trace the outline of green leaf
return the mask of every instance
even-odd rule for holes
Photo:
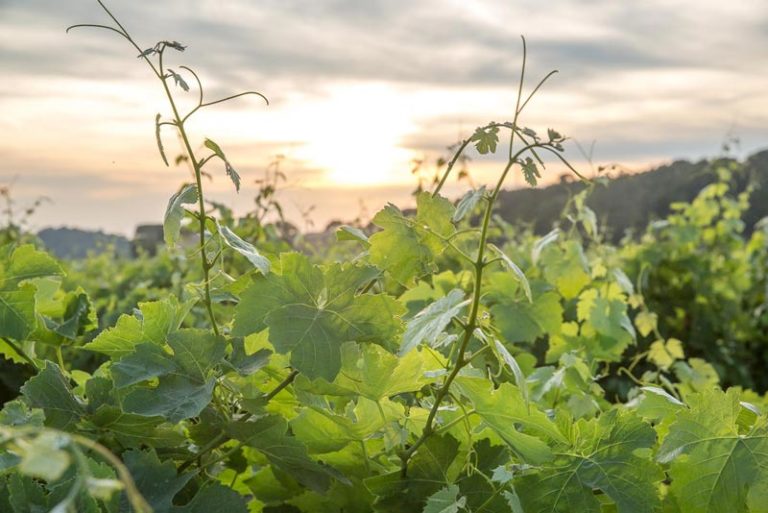
[[[495,153],[499,138],[498,137],[498,127],[492,127],[488,128],[477,128],[475,132],[469,140],[474,143],[478,153],[482,154]]]
[[[28,281],[45,277],[62,276],[63,272],[58,263],[46,253],[37,250],[31,245],[22,245],[13,250],[10,255],[0,261],[0,337],[8,337],[22,342],[37,327],[37,321],[35,313],[35,286]]]
[[[366,234],[360,229],[356,227],[347,225],[343,225],[338,228],[336,232],[336,236],[338,241],[348,240],[357,241],[361,243],[366,247],[370,246],[369,240]]]
[[[251,354],[246,354],[246,345],[242,338],[236,338],[232,340],[232,351],[226,361],[227,364],[241,376],[248,376],[256,372],[268,364],[272,352],[268,349],[260,349]]]
[[[44,413],[38,409],[30,408],[20,399],[15,399],[5,403],[0,414],[0,425],[14,427],[26,426],[41,427],[44,425]]]
[[[303,377],[299,377],[296,386],[311,393],[338,396],[362,396],[376,402],[402,393],[418,391],[433,380],[425,376],[426,372],[439,366],[439,363],[422,351],[412,351],[399,358],[378,345],[368,344],[345,343],[341,348],[342,368],[333,383],[327,384],[320,380],[305,382]]]
[[[430,496],[422,513],[458,513],[459,510],[464,508],[466,504],[466,497],[459,498],[459,487],[455,484],[444,488]]]
[[[225,243],[230,247],[242,255],[257,269],[263,274],[267,274],[270,272],[271,264],[269,260],[258,252],[256,247],[240,238],[226,226],[219,226],[219,232],[222,236]]]
[[[395,299],[384,295],[357,294],[358,289],[369,282],[377,273],[375,269],[367,267],[334,265],[324,268],[311,265],[307,257],[294,253],[281,255],[282,274],[255,277],[253,285],[244,292],[236,309],[233,335],[244,336],[269,328],[269,339],[278,353],[291,355],[291,365],[309,378],[322,377],[330,381],[335,377],[341,366],[340,348],[343,343],[350,341],[390,344],[401,329],[399,317],[405,310]]]
[[[191,473],[177,475],[176,465],[171,461],[161,462],[154,449],[139,451],[134,449],[123,453],[123,461],[131,474],[139,491],[153,509],[154,513],[170,513],[172,509],[172,501],[174,497],[189,481],[195,475]]]
[[[185,214],[184,204],[195,204],[198,200],[198,191],[196,185],[192,184],[188,184],[184,186],[170,198],[165,213],[163,225],[164,238],[168,247],[173,248],[179,239],[181,226],[181,222]]]
[[[170,373],[176,368],[169,355],[161,346],[151,343],[137,345],[134,352],[125,356],[111,366],[111,371],[114,381],[115,387],[119,389]]]
[[[453,289],[444,297],[432,303],[414,316],[408,323],[404,334],[399,353],[401,356],[407,353],[425,341],[431,346],[435,345],[453,318],[460,314],[470,301],[465,299],[465,293],[459,289]]]
[[[96,328],[97,324],[94,310],[89,298],[84,292],[67,294],[65,310],[62,318],[59,322],[44,316],[44,320],[47,328],[57,334],[69,340],[74,340],[85,331],[92,328]]]
[[[219,145],[210,139],[206,139],[203,144],[208,148],[213,151],[216,156],[224,162],[226,174],[227,174],[235,186],[238,193],[239,192],[241,180],[239,175],[231,165],[223,151]]]
[[[10,477],[8,481],[9,501],[13,509],[13,513],[41,513],[49,511],[49,506],[46,494],[41,484],[29,477],[14,473]]]
[[[500,341],[494,339],[495,350],[500,354],[503,362],[508,366],[515,378],[517,386],[525,403],[530,412],[530,406],[528,390],[528,385],[526,381],[525,376],[517,361],[513,356]]]
[[[456,209],[452,217],[452,222],[456,223],[460,222],[466,215],[472,212],[477,204],[483,197],[486,191],[486,186],[481,186],[480,188],[468,191],[459,201],[456,207]]]
[[[521,166],[524,178],[527,183],[532,186],[536,186],[541,175],[539,171],[536,163],[531,157],[527,157],[524,162],[521,163]]]
[[[170,375],[161,377],[156,387],[147,386],[137,387],[127,394],[123,401],[123,407],[126,412],[147,416],[161,416],[175,423],[185,419],[198,416],[210,402],[215,384],[215,377],[201,383],[185,376]]]
[[[468,398],[473,405],[476,412],[488,426],[498,433],[521,458],[526,463],[539,464],[549,461],[554,457],[546,441],[566,442],[565,438],[554,423],[542,412],[535,408],[528,408],[519,389],[508,383],[502,383],[498,389],[491,391],[491,384],[484,379],[470,378],[458,378],[456,382],[462,394]],[[518,430],[518,424],[525,432]]]
[[[49,431],[44,431],[34,438],[29,445],[25,447],[19,469],[23,474],[49,481],[54,481],[60,478],[70,465],[71,461],[69,454],[64,450],[70,443],[68,437]]]
[[[544,267],[544,275],[547,280],[555,285],[560,293],[564,298],[569,299],[576,297],[579,293],[590,281],[587,262],[581,245],[576,240],[569,240],[558,246],[548,245],[542,250],[539,262]]]
[[[133,352],[135,347],[143,343],[165,344],[168,334],[177,330],[193,305],[192,302],[179,303],[175,296],[171,295],[160,301],[139,303],[139,310],[138,315],[121,315],[115,327],[105,330],[83,348],[104,354],[114,359],[119,359]]]
[[[229,428],[229,432],[232,437],[263,453],[272,464],[286,473],[308,488],[319,493],[327,491],[331,484],[331,478],[337,474],[332,469],[322,465],[310,459],[307,454],[306,447],[295,437],[288,433],[288,425],[284,418],[274,415],[268,415],[249,422],[233,423]]]
[[[85,413],[85,409],[72,393],[69,383],[62,373],[58,365],[47,361],[44,368],[37,375],[32,378],[21,388],[21,392],[29,405],[36,408],[41,408],[45,413],[45,425],[62,430],[67,430],[73,427]]]
[[[422,511],[426,506],[428,498],[443,488],[450,485],[457,476],[455,471],[451,470],[458,455],[459,444],[457,440],[448,435],[433,435],[421,446],[410,461],[406,478],[401,477],[400,470],[364,479],[364,484],[377,498],[375,505],[375,510],[384,512],[395,511],[405,512]]]
[[[194,329],[184,329],[171,333],[168,337],[168,343],[174,353],[172,357],[142,345],[131,355],[127,357],[128,363],[122,366],[118,365],[116,379],[123,386],[159,376],[159,380],[156,386],[150,384],[135,388],[126,395],[123,401],[123,407],[127,412],[150,416],[160,415],[173,422],[196,416],[210,403],[216,378],[210,375],[212,370],[222,362],[226,347],[224,337],[211,334],[207,331]],[[142,375],[139,368],[144,361],[146,370]]]
[[[233,490],[215,482],[209,482],[200,489],[193,499],[189,503],[182,507],[174,507],[171,513],[211,513],[215,512],[238,513],[247,513],[248,509],[242,496]]]
[[[172,69],[168,68],[166,69],[174,80],[175,84],[183,90],[183,91],[188,92],[189,90],[189,86],[186,82],[181,75],[175,72]]]
[[[412,284],[416,278],[429,273],[435,269],[434,259],[446,248],[444,240],[455,232],[455,228],[451,220],[455,211],[451,202],[440,196],[434,197],[429,193],[423,192],[417,196],[417,212],[414,219],[406,218],[398,208],[390,204],[374,216],[373,223],[384,230],[370,236],[370,259],[371,263],[388,272],[399,282],[404,285]]]
[[[765,505],[763,500],[768,479],[768,430],[763,423],[755,429],[750,429],[747,434],[740,434],[738,421],[741,408],[738,390],[732,389],[726,393],[716,390],[688,396],[688,408],[678,412],[658,453],[658,459],[662,462],[672,462],[669,473],[672,479],[671,492],[677,499],[682,513],[711,513],[727,511],[731,513],[744,513],[754,511],[764,511]]]
[[[653,428],[631,413],[611,410],[597,419],[578,421],[573,428],[575,439],[570,450],[557,453],[554,461],[514,481],[515,489],[526,513],[600,513],[604,511],[594,491],[600,490],[616,507],[618,513],[654,513],[660,504],[657,485],[665,475],[651,460],[635,453],[653,448],[656,437]]]
[[[115,406],[103,405],[88,419],[94,426],[114,437],[123,447],[136,448],[149,444],[155,448],[168,447],[178,447],[186,439],[169,424],[165,423],[165,418],[158,416],[147,416],[124,412]]]
[[[512,272],[515,277],[522,285],[527,298],[529,302],[532,302],[532,295],[530,285],[524,273],[500,248],[493,244],[489,244],[490,248],[499,255],[506,267]]]
[[[535,297],[532,304],[527,301],[514,301],[509,298],[501,298],[500,302],[491,308],[491,312],[505,341],[510,343],[519,342],[532,342],[542,335],[557,333],[561,326],[563,315],[563,309],[558,294],[551,292],[546,292]]]

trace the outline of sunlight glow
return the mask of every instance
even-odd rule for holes
[[[324,100],[303,105],[304,113],[300,138],[305,143],[295,150],[294,156],[309,166],[323,171],[323,181],[343,186],[352,186],[409,182],[409,162],[416,154],[402,146],[403,137],[414,130],[412,118],[398,93],[392,87],[376,84],[334,86]]]

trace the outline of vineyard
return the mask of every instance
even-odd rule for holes
[[[487,123],[458,145],[429,190],[417,192],[413,213],[390,204],[373,216],[371,225],[342,225],[332,243],[312,244],[283,228],[271,189],[260,192],[260,214],[241,217],[205,198],[205,174],[227,179],[239,190],[241,180],[222,143],[191,140],[185,123],[199,111],[256,91],[210,101],[195,70],[167,65],[186,48],[174,40],[144,48],[102,4],[110,24],[71,28],[107,31],[142,59],[168,99],[168,113],[155,117],[160,160],[172,163],[165,142],[177,137],[193,178],[170,197],[163,224],[166,249],[131,260],[107,254],[59,262],[31,235],[8,221],[0,233],[0,351],[3,404],[0,414],[0,511],[16,513],[256,513],[332,512],[499,513],[768,513],[768,222],[760,222],[747,234],[742,218],[753,191],[739,161],[715,159],[709,171],[715,180],[690,203],[673,204],[671,216],[616,244],[607,241],[602,222],[587,203],[603,178],[588,180],[569,164],[565,137],[552,128],[528,128],[523,111],[546,81],[526,83],[525,42],[517,103],[508,121]],[[537,185],[549,160],[568,167],[585,186],[569,200],[558,224],[544,237],[496,216],[497,199],[511,173],[521,173],[531,186]],[[502,163],[493,185],[471,189],[456,202],[440,194],[464,154],[496,155]],[[180,93],[200,98],[193,110],[183,113],[175,100]]]

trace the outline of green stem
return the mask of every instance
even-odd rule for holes
[[[173,96],[164,75],[163,58],[164,49],[161,49],[159,55],[159,77],[173,113],[174,121],[179,133],[188,158],[193,167],[198,195],[199,229],[199,248],[201,259],[201,266],[203,273],[204,299],[206,308],[214,333],[218,336],[219,330],[213,310],[210,288],[210,271],[212,264],[208,259],[206,249],[205,226],[206,218],[205,201],[202,182],[202,163],[198,161],[192,148],[185,127],[185,119],[180,114]]]

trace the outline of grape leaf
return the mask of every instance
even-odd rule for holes
[[[0,337],[7,337],[17,340],[23,340],[35,329],[37,322],[35,311],[35,286],[26,282],[39,278],[63,275],[63,271],[57,262],[44,252],[36,250],[32,245],[23,245],[16,248],[8,255],[4,255],[0,263]]]
[[[176,494],[194,477],[194,473],[189,473],[177,475],[176,467],[172,461],[161,462],[154,450],[129,450],[123,454],[123,461],[133,477],[137,488],[142,495],[153,509],[154,513],[170,513],[172,509],[172,501]]]
[[[409,512],[422,511],[426,504],[428,498],[452,482],[456,476],[450,471],[458,455],[459,444],[456,439],[448,435],[436,435],[429,438],[419,449],[410,461],[407,475],[404,479],[398,471],[367,478],[363,481],[367,489],[377,497],[374,507],[375,511],[386,512],[394,511]]]
[[[652,427],[633,414],[611,410],[598,419],[580,420],[574,425],[575,439],[570,450],[557,453],[554,461],[515,480],[514,486],[526,513],[599,513],[603,510],[600,502],[594,494],[594,490],[599,490],[615,503],[618,513],[654,513],[659,503],[657,484],[664,476],[659,467],[647,458],[636,455],[634,451],[649,449],[655,444],[656,435]]]
[[[494,126],[489,128],[477,128],[475,132],[469,140],[474,143],[479,154],[495,153],[499,138],[498,137],[499,128]]]
[[[274,466],[286,472],[292,477],[308,488],[317,492],[325,492],[330,486],[332,477],[337,476],[333,470],[310,459],[307,454],[306,447],[294,436],[288,434],[288,424],[284,418],[274,415],[267,415],[253,421],[232,423],[228,428],[228,433],[235,439],[262,452]]]
[[[675,422],[671,425],[659,451],[658,458],[660,462],[671,462],[670,475],[672,479],[671,492],[677,499],[682,513],[712,513],[725,511],[739,513],[764,510],[765,504],[762,498],[768,485],[768,429],[762,424],[744,434],[740,433],[738,421],[742,407],[737,389],[732,389],[727,392],[713,390],[698,394],[690,394],[687,398],[688,408],[675,412]]]
[[[444,488],[435,493],[428,498],[425,508],[423,509],[423,513],[456,513],[466,505],[466,497],[459,498],[459,487],[455,484]]]
[[[440,196],[434,197],[425,191],[417,196],[417,212],[414,219],[409,219],[396,207],[390,204],[374,216],[373,223],[384,230],[370,236],[370,259],[371,263],[388,272],[400,283],[406,285],[412,284],[416,278],[435,270],[434,260],[443,250],[445,246],[444,239],[456,232],[451,220],[455,210],[451,202]]]
[[[224,162],[225,166],[225,171],[235,186],[237,192],[239,192],[241,180],[239,175],[232,166],[221,148],[217,143],[209,139],[205,139],[204,144],[206,147],[213,151],[216,156]]]
[[[165,212],[163,226],[164,239],[168,247],[173,248],[178,241],[181,227],[181,222],[185,213],[184,204],[195,204],[198,200],[198,192],[197,187],[193,184],[186,184],[170,198]]]
[[[489,383],[485,379],[469,378],[457,378],[456,383],[458,388],[472,403],[476,412],[486,424],[499,434],[522,459],[526,463],[538,464],[551,460],[553,455],[546,441],[566,442],[565,438],[554,423],[542,412],[534,407],[528,408],[519,389],[508,383],[504,383],[496,390],[491,391]],[[521,426],[525,432],[518,430],[517,425]]]
[[[45,367],[35,376],[25,383],[20,391],[30,406],[42,409],[45,413],[45,425],[51,427],[63,430],[71,429],[85,413],[85,409],[72,393],[69,383],[57,365],[51,362],[46,362]]]
[[[507,296],[499,297],[499,303],[491,307],[491,312],[501,333],[507,342],[532,342],[542,335],[547,333],[551,334],[559,331],[563,315],[563,309],[558,295],[553,292],[546,292],[534,297],[531,304],[527,300],[517,301]]]
[[[132,354],[116,364],[118,368],[113,374],[120,387],[155,377],[160,377],[156,386],[149,385],[136,387],[129,392],[123,400],[123,408],[128,412],[149,416],[160,415],[175,423],[183,419],[197,416],[210,401],[216,377],[211,375],[211,371],[222,362],[227,344],[222,336],[216,336],[204,330],[184,329],[171,333],[168,337],[168,343],[174,352],[172,356],[143,344]],[[143,366],[146,372],[141,372]]]
[[[247,513],[248,511],[243,497],[232,489],[214,482],[207,484],[199,490],[193,499],[187,504],[181,507],[174,507],[171,513],[210,513],[219,511],[229,513]]]
[[[435,359],[420,351],[412,351],[399,358],[380,346],[372,344],[345,343],[341,348],[342,369],[331,384],[321,379],[310,381],[301,376],[296,380],[296,386],[311,393],[338,396],[354,396],[359,395],[375,401],[406,392],[417,391],[433,380],[426,376],[426,372],[439,366]]]
[[[401,356],[407,353],[425,341],[429,344],[434,346],[454,317],[458,315],[471,301],[465,299],[465,293],[459,289],[453,289],[445,296],[430,304],[411,319],[408,323],[404,334],[399,353]]]
[[[225,243],[230,247],[242,255],[257,269],[263,274],[267,274],[270,272],[271,264],[269,260],[258,252],[256,247],[240,238],[226,226],[219,226],[219,232],[222,236]]]
[[[477,204],[483,197],[486,191],[486,186],[481,186],[480,188],[471,190],[466,193],[462,197],[457,204],[456,209],[452,217],[452,221],[456,223],[460,222],[466,215],[472,212]]]
[[[405,310],[394,298],[384,295],[356,294],[357,290],[376,276],[377,271],[371,267],[331,265],[325,268],[311,265],[307,257],[294,253],[281,255],[282,274],[255,277],[253,284],[243,293],[235,314],[233,334],[243,336],[269,328],[269,339],[278,353],[291,355],[291,365],[310,378],[322,377],[330,381],[334,379],[341,366],[341,345],[347,341],[368,342],[391,345],[401,328],[399,317]]]
[[[193,303],[189,302],[179,303],[175,296],[171,295],[159,301],[139,303],[139,315],[121,315],[115,326],[102,332],[89,344],[85,345],[85,349],[101,353],[117,359],[133,352],[135,347],[146,342],[163,345],[169,333],[177,329],[191,308]]]

